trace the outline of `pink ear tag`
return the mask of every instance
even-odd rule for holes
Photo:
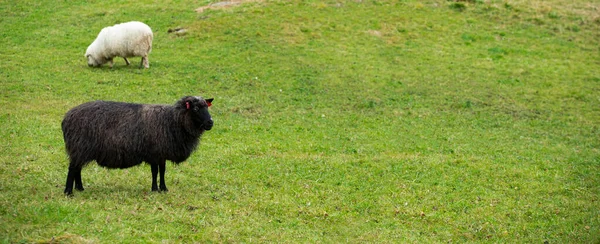
[[[190,105],[189,102],[186,102],[186,109],[190,109]]]

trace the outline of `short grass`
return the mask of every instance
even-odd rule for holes
[[[594,1],[409,0],[401,1],[252,1],[226,9],[210,9],[198,14],[193,10],[211,1],[47,1],[0,1],[0,165],[0,240],[4,242],[364,242],[436,243],[441,242],[556,243],[599,243],[600,232],[600,4]],[[184,95],[216,97],[211,112],[217,126],[203,137],[200,148],[183,164],[167,167],[168,194],[150,193],[150,169],[146,165],[125,170],[107,170],[94,165],[82,171],[86,190],[69,199],[62,194],[68,166],[59,122],[66,111],[83,102],[100,99],[144,103],[171,104]],[[118,58],[114,68],[88,68],[82,54],[102,27],[131,20],[145,21],[156,33],[148,71],[138,68],[139,57],[128,67]],[[187,28],[187,34],[178,36],[166,31],[176,27]]]

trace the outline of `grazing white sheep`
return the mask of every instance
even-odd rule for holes
[[[114,57],[123,57],[128,66],[130,63],[127,57],[142,57],[141,64],[144,68],[149,68],[148,55],[152,49],[153,33],[149,26],[141,22],[135,21],[123,23],[108,27],[103,28],[100,32],[97,37],[87,49],[85,55],[89,66],[98,67],[108,62],[112,69]]]

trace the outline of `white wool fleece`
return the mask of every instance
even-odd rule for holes
[[[148,55],[152,49],[153,33],[149,26],[141,22],[134,21],[103,28],[94,41],[87,49],[85,56],[87,58],[89,66],[100,66],[105,63],[109,62],[112,68],[112,59],[115,57],[123,57],[129,65],[129,61],[125,58],[132,57],[142,57],[142,65],[148,69]]]

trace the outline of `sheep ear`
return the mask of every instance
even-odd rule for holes
[[[177,106],[183,109],[189,110],[190,109],[194,106],[194,101],[193,97],[184,97],[179,101],[177,102]]]
[[[208,98],[210,99],[205,99],[206,102],[208,107],[211,107],[212,105],[212,100],[213,102],[214,98]]]

